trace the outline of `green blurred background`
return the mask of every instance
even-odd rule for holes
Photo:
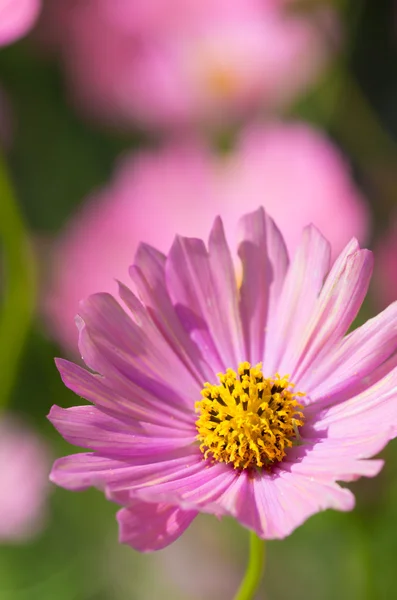
[[[43,533],[27,544],[0,545],[0,600],[103,600],[165,598],[215,599],[230,598],[244,567],[248,536],[232,521],[201,516],[188,532],[170,548],[153,555],[142,555],[117,543],[116,508],[95,491],[74,494],[54,487],[50,493],[48,523]],[[116,157],[124,149],[148,143],[140,136],[119,136],[88,125],[68,106],[59,66],[34,51],[28,38],[0,51],[0,79],[9,96],[16,121],[13,144],[6,156],[22,215],[40,255],[45,255],[46,242],[58,232],[88,192],[108,181]],[[390,0],[345,3],[344,22],[348,44],[335,66],[311,93],[292,109],[292,113],[320,125],[345,150],[353,165],[356,178],[368,198],[374,218],[374,241],[381,238],[397,199],[397,6]],[[375,480],[359,481],[352,486],[357,497],[357,509],[348,515],[329,511],[315,516],[283,542],[269,542],[265,579],[261,596],[275,600],[289,598],[310,600],[339,598],[353,600],[393,598],[395,592],[397,545],[397,442],[392,442],[385,451],[386,467]],[[72,451],[44,418],[53,403],[66,407],[75,403],[74,395],[62,386],[52,358],[62,353],[49,339],[38,317],[29,322],[30,307],[25,295],[30,278],[15,286],[20,341],[4,326],[0,340],[4,397],[9,373],[10,394],[3,400],[42,433],[54,458]],[[18,237],[18,221],[2,210],[2,227],[12,233],[13,243],[23,243],[23,233]],[[195,592],[195,581],[206,582],[206,591]],[[360,319],[374,312],[369,300]],[[28,332],[19,357],[18,344],[22,346],[25,322]],[[17,359],[14,373],[11,352],[14,348]],[[39,265],[38,281],[44,267]],[[6,250],[5,236],[0,247]]]

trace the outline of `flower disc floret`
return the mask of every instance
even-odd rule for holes
[[[238,375],[231,369],[217,375],[221,385],[213,385],[207,382],[201,393],[204,398],[196,403],[196,410],[200,415],[196,423],[201,450],[206,458],[210,457],[219,462],[233,463],[235,469],[243,469],[268,466],[283,459],[286,453],[286,449],[299,439],[299,428],[304,422],[302,407],[297,398],[302,397],[303,393],[294,391],[288,375],[281,377],[278,373],[272,378],[265,378],[261,372],[261,362],[252,368],[248,361],[239,364]]]

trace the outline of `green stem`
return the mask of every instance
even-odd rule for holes
[[[35,307],[36,292],[35,275],[35,264],[26,229],[8,176],[7,167],[3,157],[0,152],[0,250],[2,257],[0,288],[2,295],[2,301],[0,309],[0,408],[4,408],[7,402],[14,383],[21,354],[30,326]]]
[[[264,569],[265,555],[265,542],[259,538],[255,533],[250,532],[250,537],[249,560],[247,569],[242,582],[238,591],[233,600],[252,600],[261,580]]]

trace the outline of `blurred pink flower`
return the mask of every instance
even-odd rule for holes
[[[113,125],[137,124],[144,127],[188,127],[198,124],[224,124],[262,107],[272,110],[289,102],[312,83],[332,54],[325,31],[333,35],[337,27],[335,15],[328,9],[319,9],[310,16],[287,13],[283,2],[264,0],[213,0],[205,2],[201,0],[134,0],[88,0],[81,2],[64,0],[48,3],[42,23],[41,37],[60,51],[74,100],[90,117],[104,118]]]
[[[114,177],[108,186],[95,194],[69,224],[54,251],[50,286],[45,301],[45,311],[56,336],[64,346],[74,349],[78,340],[73,318],[77,312],[79,300],[97,291],[117,292],[116,279],[123,281],[140,240],[152,244],[164,251],[168,250],[176,232],[189,236],[205,236],[216,214],[222,215],[227,232],[234,231],[242,210],[252,210],[263,204],[285,235],[290,251],[296,249],[303,226],[309,222],[315,223],[331,242],[334,257],[354,234],[363,242],[367,233],[369,218],[367,207],[351,178],[349,168],[341,154],[322,133],[304,124],[295,123],[252,127],[242,133],[235,150],[224,156],[217,155],[206,145],[192,143],[170,143],[158,151],[147,151],[125,157],[116,170]]]
[[[376,266],[374,272],[374,284],[372,287],[373,294],[379,307],[385,307],[390,303],[397,299],[397,214],[392,219],[388,230],[382,236],[382,237],[375,247],[374,252],[376,259]]]
[[[30,30],[37,18],[41,7],[41,0],[0,0],[0,46],[8,45],[24,35]]]
[[[232,598],[235,591],[243,574],[242,561],[238,561],[238,550],[239,546],[233,533],[220,521],[215,528],[212,519],[200,515],[176,542],[150,557],[149,570],[156,572],[156,577],[146,577],[139,592],[139,600],[153,600],[153,598],[173,598],[173,600],[219,600]]]
[[[11,416],[7,415],[0,418],[0,542],[6,542],[25,541],[39,532],[44,523],[46,511],[46,501],[49,488],[48,475],[51,460],[44,442],[29,428]]]

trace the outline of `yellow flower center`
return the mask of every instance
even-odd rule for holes
[[[305,395],[299,392],[293,392],[294,385],[290,382],[288,376],[281,377],[278,373],[272,378],[264,378],[261,369],[261,362],[253,368],[247,361],[239,364],[238,375],[231,368],[224,373],[217,374],[221,385],[213,385],[207,382],[202,391],[202,400],[196,403],[196,412],[200,414],[196,424],[201,450],[206,458],[211,457],[214,461],[232,463],[236,469],[267,467],[284,458],[287,448],[292,446],[294,442],[299,440],[299,428],[304,422],[303,413],[299,410],[303,407],[296,399]]]
[[[231,69],[221,65],[214,65],[206,72],[206,82],[209,89],[214,95],[220,98],[230,98],[238,91],[240,83],[236,74]]]

